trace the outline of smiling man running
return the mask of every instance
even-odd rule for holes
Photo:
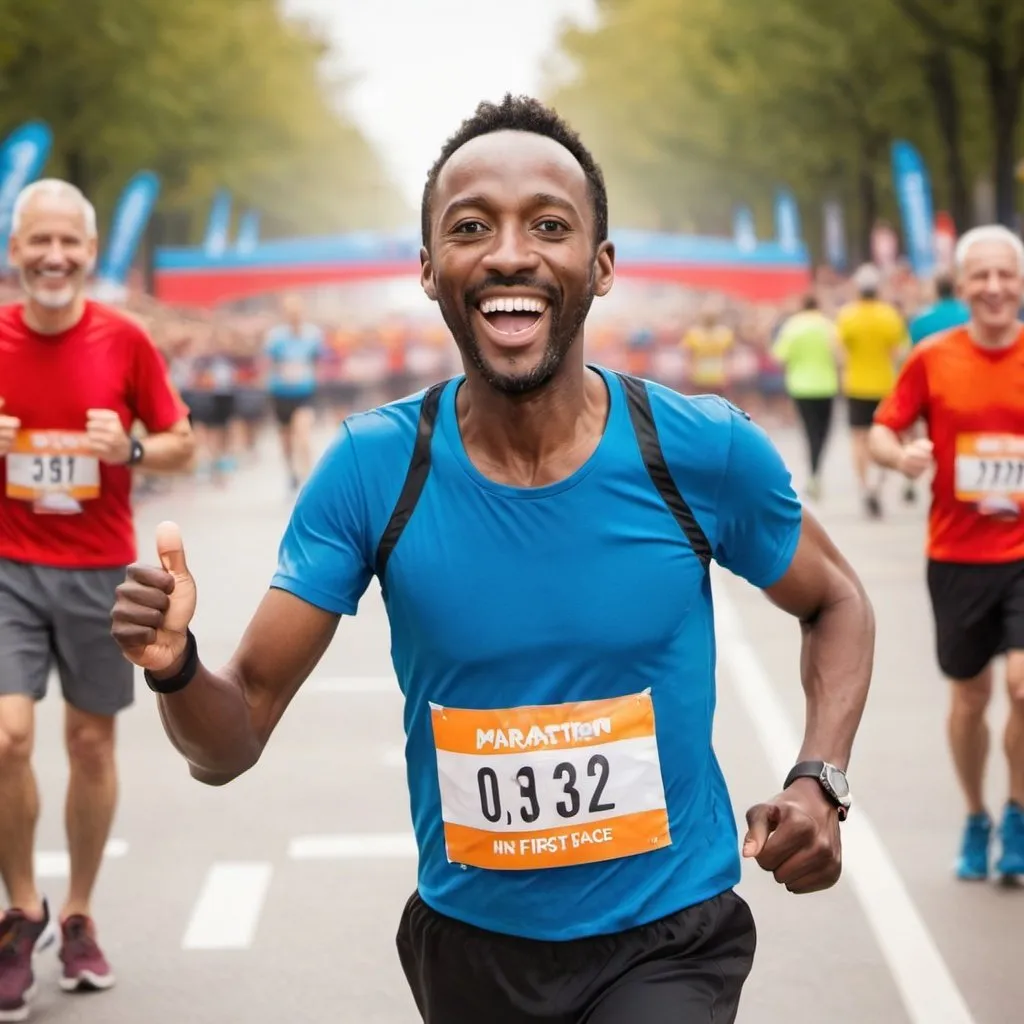
[[[692,398],[584,363],[583,328],[592,300],[612,287],[614,250],[607,238],[607,202],[601,173],[575,133],[536,100],[506,98],[501,105],[484,104],[446,145],[427,180],[423,202],[422,281],[460,347],[466,375],[347,420],[297,502],[270,588],[230,663],[217,672],[201,665],[190,629],[196,594],[176,526],[162,524],[156,543],[163,568],[131,567],[113,610],[114,635],[157,692],[167,733],[199,781],[222,785],[254,766],[284,711],[376,574],[391,621],[393,662],[404,697],[412,813],[419,850],[418,885],[399,924],[398,954],[425,1022],[606,1024],[733,1021],[756,946],[752,915],[733,888],[740,879],[740,852],[729,794],[712,746],[716,654],[709,568],[712,558],[749,580],[802,622],[808,728],[782,791],[748,811],[743,851],[795,893],[828,888],[840,877],[839,822],[850,806],[845,770],[868,691],[874,640],[873,613],[858,579],[813,519],[803,514],[780,456],[748,418],[718,397]]]
[[[0,915],[0,1022],[26,1020],[36,987],[32,953],[49,942],[52,924],[61,926],[62,990],[110,989],[116,978],[99,945],[91,904],[117,802],[116,724],[134,700],[134,673],[109,637],[108,612],[115,590],[137,552],[131,501],[133,469],[180,472],[189,462],[194,444],[186,408],[172,385],[155,343],[127,315],[87,298],[86,285],[95,264],[98,242],[94,207],[75,186],[48,178],[26,186],[14,204],[9,254],[25,300],[0,307],[0,874],[12,905]],[[65,817],[70,866],[69,888],[56,923],[36,883],[33,852],[40,805],[32,762],[37,702],[45,698],[51,671],[56,668],[65,702],[64,735],[69,767]],[[131,436],[136,420],[148,429],[144,441]]]

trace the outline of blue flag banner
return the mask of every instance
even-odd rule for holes
[[[252,252],[259,245],[260,223],[260,211],[250,209],[241,217],[235,245],[235,251],[242,253]]]
[[[15,129],[4,141],[0,149],[0,257],[7,266],[7,251],[15,202],[22,189],[38,177],[46,163],[52,146],[52,133],[48,125],[39,121],[30,121]]]
[[[210,256],[215,257],[223,255],[227,251],[232,211],[232,201],[231,192],[221,188],[216,194],[211,208],[203,245],[205,252]]]
[[[114,212],[106,247],[101,260],[97,276],[105,286],[118,288],[124,286],[141,239],[157,201],[160,190],[160,179],[154,172],[143,170],[134,175],[123,191]]]
[[[824,247],[828,263],[834,270],[841,271],[845,270],[847,266],[847,255],[845,222],[843,209],[840,203],[831,199],[823,204],[823,221]]]
[[[933,200],[929,174],[919,153],[913,145],[903,140],[897,140],[892,145],[891,154],[894,185],[899,205],[904,232],[905,247],[909,256],[914,273],[921,278],[934,272],[935,262]]]
[[[748,206],[738,206],[734,213],[734,242],[740,250],[747,252],[753,251],[757,246],[756,228],[753,214]]]
[[[777,240],[782,249],[787,252],[795,252],[801,247],[801,229],[799,212],[795,199],[790,191],[786,189],[780,189],[776,192],[774,209]]]

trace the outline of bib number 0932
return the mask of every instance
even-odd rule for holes
[[[586,795],[581,792],[576,765],[569,761],[563,761],[554,766],[551,780],[559,786],[562,798],[555,802],[554,809],[562,819],[571,820],[580,813]],[[499,777],[493,768],[486,766],[479,769],[477,776],[481,812],[487,821],[496,824],[504,818],[511,819],[512,809],[502,807]],[[586,811],[590,814],[606,813],[615,809],[614,801],[603,801],[603,795],[609,780],[610,768],[608,759],[603,754],[593,754],[586,763],[586,776],[596,782],[585,787],[590,793]],[[520,767],[515,776],[523,803],[517,810],[521,819],[526,824],[536,822],[542,813],[535,770],[531,765]]]

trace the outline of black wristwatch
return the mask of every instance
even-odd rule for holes
[[[126,464],[128,466],[134,466],[141,462],[145,453],[144,447],[139,439],[133,437],[129,439],[131,444],[130,454]]]
[[[799,762],[795,765],[786,778],[783,789],[788,788],[796,779],[804,777],[813,778],[818,782],[826,797],[837,810],[840,821],[845,821],[852,804],[850,789],[845,772],[829,762],[819,760]]]

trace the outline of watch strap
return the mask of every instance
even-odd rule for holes
[[[813,778],[818,782],[822,792],[839,814],[840,821],[844,821],[847,816],[848,801],[840,800],[832,790],[831,785],[827,780],[826,770],[828,766],[825,761],[800,761],[791,769],[784,782],[783,789],[788,789],[793,782],[800,778]]]
[[[825,762],[820,760],[815,761],[806,761],[798,762],[790,771],[784,783],[783,789],[788,788],[796,779],[806,777],[820,779],[825,767]]]

